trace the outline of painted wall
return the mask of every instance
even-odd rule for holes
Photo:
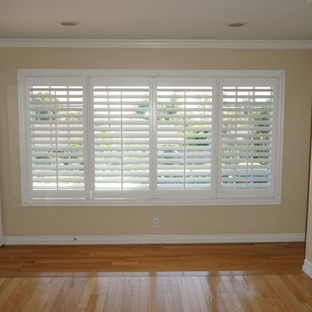
[[[148,235],[230,234],[305,233],[308,190],[310,131],[312,70],[312,50],[224,50],[202,49],[56,49],[26,48],[1,48],[0,53],[0,144],[0,182],[2,189],[3,230],[5,236],[78,235]],[[21,207],[20,176],[17,77],[17,70],[22,68],[73,69],[224,69],[232,70],[264,69],[286,70],[286,76],[282,194],[282,205],[264,206],[218,206],[172,207]],[[152,217],[160,217],[160,228],[152,228]]]

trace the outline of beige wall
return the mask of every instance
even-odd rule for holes
[[[305,232],[308,189],[308,175],[309,161],[312,70],[312,50],[267,50],[157,49],[55,49],[1,48],[0,53],[0,144],[0,184],[2,188],[3,229],[6,236],[17,235],[91,235],[198,234],[297,233]],[[184,207],[21,207],[17,95],[17,70],[22,68],[119,69],[268,69],[286,70],[286,77],[283,163],[282,204],[269,206],[206,206]],[[152,217],[160,217],[160,228],[152,228]]]

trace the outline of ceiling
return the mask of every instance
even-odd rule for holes
[[[0,0],[0,39],[96,39],[157,40],[312,40],[312,0],[26,0]],[[62,26],[60,23],[66,21],[79,22],[77,26]],[[242,27],[228,27],[229,23],[248,23]]]

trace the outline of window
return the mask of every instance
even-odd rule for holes
[[[197,205],[240,204],[275,204],[280,202],[281,176],[281,161],[284,73],[280,71],[133,71],[19,70],[19,92],[22,192],[23,205]]]

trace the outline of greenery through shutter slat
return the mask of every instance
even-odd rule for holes
[[[269,189],[271,177],[271,155],[273,131],[273,87],[239,87],[223,87],[222,116],[222,153],[221,176],[221,187],[224,189]]]
[[[83,128],[84,117],[83,114],[83,88],[80,86],[48,86],[44,87],[38,86],[33,86],[29,88],[30,104],[30,131],[32,166],[32,186],[34,190],[52,190],[56,191],[71,190],[83,190],[85,186],[84,171],[84,151]]]

